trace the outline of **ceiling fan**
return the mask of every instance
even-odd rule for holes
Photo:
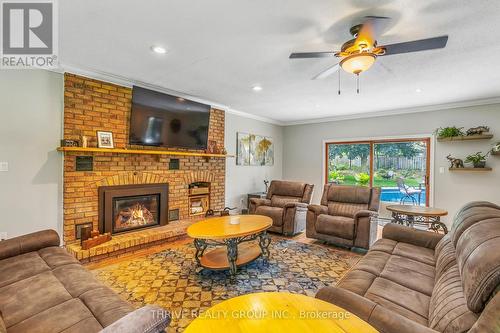
[[[406,53],[443,48],[447,45],[448,35],[418,40],[379,46],[377,39],[383,24],[391,19],[387,17],[367,16],[362,24],[356,25],[350,28],[350,32],[354,39],[348,41],[343,44],[340,51],[314,52],[292,53],[289,58],[291,59],[335,57],[340,58],[340,62],[330,67],[316,75],[313,79],[323,79],[335,73],[341,68],[347,72],[358,76],[363,72],[369,69],[375,62],[378,57]]]

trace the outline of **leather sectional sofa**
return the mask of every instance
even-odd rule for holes
[[[265,199],[254,198],[250,199],[249,214],[265,215],[273,219],[273,226],[268,230],[286,235],[293,235],[303,231],[305,228],[307,207],[311,200],[313,189],[313,185],[299,182],[284,181],[272,180]]]
[[[46,230],[0,242],[0,333],[31,332],[80,332],[89,333],[93,332],[118,333],[163,332],[170,321],[169,313],[157,306],[147,306],[136,310],[113,291],[96,280],[78,261],[59,246],[60,240],[57,233],[51,230]]]
[[[383,238],[374,243],[370,250],[350,272],[334,287],[327,287],[320,290],[316,297],[333,303],[351,312],[369,323],[382,333],[434,333],[438,332],[451,333],[467,332],[472,333],[500,333],[500,247],[500,207],[489,202],[474,202],[463,207],[455,217],[450,233],[445,236],[432,232],[422,231],[391,223],[383,228]]]
[[[320,205],[308,205],[306,235],[307,237],[321,240],[339,245],[368,249],[371,244],[375,241],[377,234],[377,222],[370,217],[377,215],[380,201],[381,188],[371,188],[359,186],[353,186],[330,184],[325,184]]]

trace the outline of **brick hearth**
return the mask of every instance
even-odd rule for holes
[[[188,156],[162,156],[105,153],[88,153],[66,152],[64,160],[64,242],[68,245],[76,243],[75,224],[92,222],[94,229],[98,229],[98,186],[138,184],[169,183],[169,210],[179,209],[179,218],[183,220],[188,219],[188,184],[196,181],[211,182],[210,205],[212,209],[222,209],[224,205],[225,183],[225,159]],[[128,146],[128,136],[132,89],[71,74],[65,74],[64,125],[64,138],[80,140],[82,134],[89,138],[89,147],[97,146],[96,131],[112,131],[116,148],[148,149],[148,147]],[[216,141],[219,146],[224,146],[224,111],[212,109],[210,115],[209,139]],[[94,156],[94,171],[76,172],[75,167],[76,156]],[[169,170],[169,160],[178,157],[180,164],[180,170]],[[146,235],[159,233],[168,226],[141,231]],[[127,239],[127,234],[113,237],[122,245],[121,239]],[[76,247],[68,246],[70,251]],[[98,247],[101,251],[104,247]],[[154,242],[155,237],[151,236]]]

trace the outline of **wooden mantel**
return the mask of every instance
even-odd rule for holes
[[[214,154],[199,152],[175,151],[142,149],[144,150],[134,149],[111,148],[79,147],[60,147],[56,150],[62,152],[69,152],[92,153],[101,153],[124,154],[131,154],[154,155],[163,155],[186,156],[213,157],[214,158],[225,158],[234,157],[234,155],[220,154]]]

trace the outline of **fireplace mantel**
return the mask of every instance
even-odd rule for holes
[[[132,154],[155,155],[165,155],[188,156],[207,157],[222,158],[226,158],[235,157],[234,155],[220,154],[214,154],[199,152],[173,151],[162,150],[136,149],[126,149],[116,148],[112,149],[108,148],[82,147],[59,147],[56,151],[65,152],[70,152],[93,153],[102,153],[125,154]]]

